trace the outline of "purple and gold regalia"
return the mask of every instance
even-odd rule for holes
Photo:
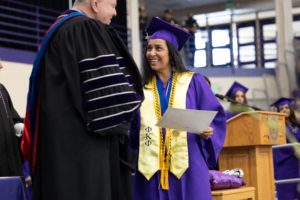
[[[181,106],[186,109],[205,110],[214,110],[218,112],[211,125],[214,130],[213,136],[209,139],[202,139],[199,135],[191,133],[183,133],[179,132],[179,136],[173,135],[174,138],[171,142],[171,154],[170,169],[168,173],[168,189],[162,189],[161,184],[161,169],[154,169],[153,171],[151,166],[157,167],[159,165],[152,155],[158,155],[157,148],[152,148],[152,154],[148,153],[148,163],[146,158],[141,158],[141,154],[147,154],[147,150],[143,149],[153,144],[152,138],[159,137],[155,128],[148,128],[149,120],[142,120],[148,118],[143,115],[143,107],[144,103],[154,102],[150,94],[152,89],[151,87],[144,87],[145,99],[141,108],[141,114],[136,117],[136,123],[134,123],[131,132],[131,146],[139,153],[139,160],[134,179],[134,200],[207,200],[212,199],[209,178],[209,172],[208,168],[216,165],[219,154],[225,140],[226,128],[226,124],[224,110],[215,97],[202,75],[189,72],[185,72],[182,74],[192,74],[191,78],[182,78],[174,81],[178,86],[186,92],[174,96],[174,107]],[[139,130],[142,126],[146,127],[146,131],[151,132],[148,137],[141,136],[143,130]],[[183,105],[175,98],[181,98],[185,103]],[[141,147],[141,143],[145,138],[146,146]],[[173,162],[173,158],[177,156],[177,160]],[[150,172],[144,171],[148,168]],[[180,140],[181,144],[176,144]],[[174,166],[171,165],[175,162]]]
[[[296,147],[284,147],[286,148],[273,149],[274,167],[275,180],[283,180],[287,179],[300,178],[300,160],[296,157],[295,150]],[[300,199],[300,192],[298,189],[300,183],[289,183],[285,184],[276,184],[276,188],[278,200]],[[294,142],[300,142],[300,129],[291,125],[287,125],[286,131],[287,137],[291,140],[296,140],[292,141],[287,140],[287,143]]]

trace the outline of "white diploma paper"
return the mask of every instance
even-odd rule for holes
[[[207,129],[210,125],[213,119],[217,113],[217,111],[196,110],[188,109],[168,108],[167,110],[162,117],[157,123],[156,126],[162,127],[164,128],[168,128],[185,131],[193,133],[199,133]]]

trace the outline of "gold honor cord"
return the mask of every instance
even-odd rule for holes
[[[160,181],[162,189],[167,190],[169,189],[168,176],[168,172],[170,168],[171,156],[171,136],[170,129],[166,127],[166,131],[165,138],[163,137],[162,128],[159,128],[160,136],[160,143],[159,141],[160,147],[160,164],[161,174]],[[157,77],[153,76],[152,84],[152,91],[154,95],[155,113],[158,122],[160,120],[161,116],[161,108],[159,94],[156,85],[156,78]],[[177,78],[177,73],[174,73],[172,80],[172,84],[169,101],[168,103],[168,107],[172,107],[173,106],[174,98],[174,94],[176,86]]]

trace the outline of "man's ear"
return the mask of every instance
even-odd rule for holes
[[[95,13],[99,12],[98,11],[97,7],[100,6],[98,4],[98,0],[90,0],[90,2],[91,10]]]

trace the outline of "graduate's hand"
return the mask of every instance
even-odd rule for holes
[[[208,127],[207,129],[202,132],[199,133],[200,137],[205,138],[203,139],[207,139],[211,138],[212,134],[213,136],[213,128],[212,127]]]

